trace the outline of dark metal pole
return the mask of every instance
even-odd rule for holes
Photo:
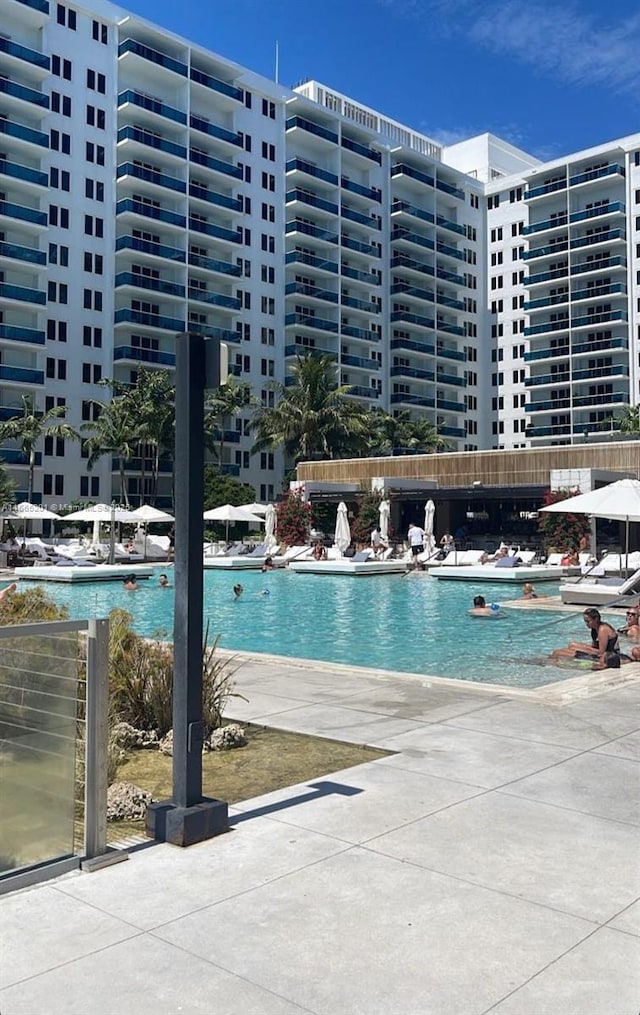
[[[173,798],[175,806],[190,807],[202,799],[202,648],[203,626],[203,577],[202,554],[204,526],[203,517],[204,421],[205,341],[201,335],[178,335],[176,343],[175,515],[175,573],[173,732]]]

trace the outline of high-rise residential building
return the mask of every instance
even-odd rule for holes
[[[312,80],[289,90],[103,0],[79,4],[39,0],[1,0],[0,65],[0,421],[18,413],[24,395],[40,409],[66,404],[71,425],[91,424],[107,378],[132,383],[141,367],[172,367],[177,333],[201,331],[229,342],[232,371],[267,405],[274,397],[270,381],[284,381],[295,357],[312,349],[333,357],[338,377],[364,405],[429,418],[458,450],[525,447],[581,441],[597,436],[621,404],[640,404],[640,133],[545,164],[489,134],[446,147]],[[88,472],[80,443],[47,437],[36,461],[35,493],[46,501],[107,500],[119,493],[118,462],[108,453]],[[223,469],[254,485],[259,500],[273,499],[280,489],[283,463],[278,453],[253,454],[248,411],[235,417],[223,437]],[[134,503],[148,495],[149,469],[140,457],[126,462],[127,487]],[[28,464],[11,444],[1,452],[24,494]],[[160,498],[170,496],[169,472],[161,473]]]

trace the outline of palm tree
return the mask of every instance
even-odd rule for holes
[[[619,419],[619,433],[625,436],[636,439],[640,437],[640,405],[633,406],[626,404],[621,407],[621,415]]]
[[[95,463],[106,454],[117,456],[119,461],[120,491],[125,507],[129,507],[128,493],[126,485],[125,463],[133,457],[139,438],[137,422],[131,415],[126,395],[118,395],[106,402],[93,401],[98,408],[97,418],[81,427],[82,431],[92,432],[85,442],[85,447],[88,452],[87,468],[90,472]]]
[[[210,448],[215,451],[219,466],[222,466],[225,441],[225,433],[234,418],[245,408],[254,404],[251,394],[251,386],[245,382],[239,382],[234,376],[230,376],[226,383],[217,388],[209,397],[205,406],[205,432]],[[217,437],[217,446],[214,444]]]
[[[22,395],[22,413],[0,424],[0,443],[9,440],[14,440],[19,444],[21,452],[28,464],[28,481],[27,500],[31,502],[33,493],[37,446],[41,439],[47,436],[66,439],[79,439],[79,434],[70,424],[53,421],[62,419],[67,413],[67,406],[56,406],[43,412],[36,409],[32,395]]]
[[[135,424],[139,441],[139,452],[141,460],[141,489],[143,497],[145,490],[145,465],[148,448],[152,451],[151,501],[154,502],[157,495],[160,458],[164,452],[172,450],[174,446],[175,390],[169,370],[142,370],[138,374],[136,383],[123,392],[126,409]]]
[[[367,414],[363,406],[347,397],[350,385],[338,386],[335,379],[336,364],[330,355],[297,357],[291,369],[293,381],[289,386],[278,382],[272,385],[277,400],[274,407],[260,406],[253,416],[251,427],[257,434],[253,452],[284,447],[285,452],[297,462],[304,459],[337,457],[355,453],[358,448],[364,448],[367,429]]]
[[[414,419],[408,410],[401,411],[396,415],[390,415],[381,409],[375,408],[368,412],[369,435],[367,453],[371,455],[386,455],[407,453],[418,454],[445,450],[451,445],[439,435],[437,426],[425,418]]]

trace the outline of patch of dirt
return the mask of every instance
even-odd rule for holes
[[[228,751],[205,753],[203,757],[203,794],[233,804],[299,783],[307,782],[328,774],[386,756],[391,752],[326,739],[242,723],[248,742],[248,746]],[[170,799],[172,787],[172,758],[155,751],[137,750],[128,753],[126,760],[118,769],[116,779],[129,782],[151,793],[154,800]],[[113,841],[131,834],[142,834],[144,822],[129,821],[109,823],[109,840]]]

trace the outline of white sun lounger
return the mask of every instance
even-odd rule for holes
[[[561,585],[560,590],[561,602],[568,604],[576,604],[588,606],[602,606],[615,603],[617,599],[633,604],[640,602],[640,567],[627,579],[623,581],[610,578],[590,579]]]

